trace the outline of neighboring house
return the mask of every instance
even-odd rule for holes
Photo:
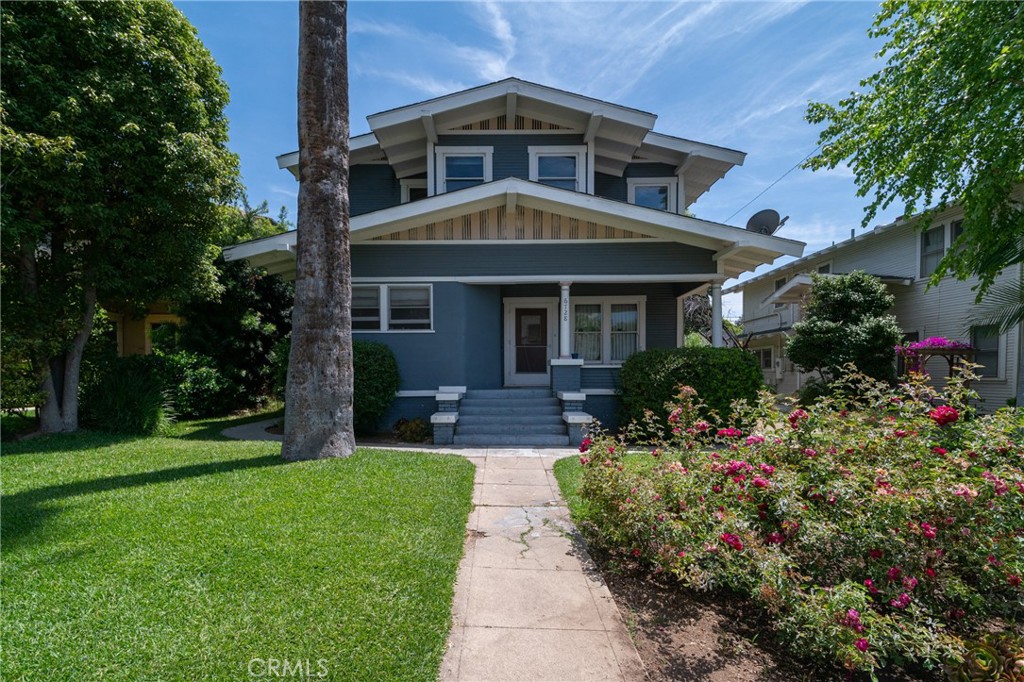
[[[656,115],[512,78],[367,117],[372,132],[350,139],[350,185],[353,286],[352,323],[355,338],[384,342],[396,352],[403,382],[390,418],[433,416],[437,441],[565,443],[565,422],[575,424],[593,415],[610,424],[615,421],[619,367],[629,355],[641,349],[682,345],[682,297],[711,290],[716,320],[721,321],[721,282],[785,255],[800,256],[803,243],[685,216],[684,211],[745,156],[742,152],[653,132]],[[226,248],[226,259],[245,259],[274,273],[294,276],[295,231]],[[279,165],[298,177],[299,151],[278,157]],[[548,421],[548,438],[530,428]]]
[[[158,302],[148,306],[144,316],[126,312],[119,312],[117,305],[108,308],[108,316],[113,324],[113,334],[116,339],[119,356],[136,355],[149,355],[152,351],[152,332],[165,325],[180,326],[184,323],[182,318],[172,312],[170,302]]]
[[[732,286],[725,293],[743,292],[743,331],[749,347],[760,359],[766,382],[782,394],[793,393],[817,373],[802,374],[785,355],[785,345],[794,323],[802,319],[804,301],[811,287],[811,273],[838,275],[860,270],[879,277],[896,299],[892,311],[905,333],[906,340],[915,341],[938,336],[971,343],[976,349],[973,361],[985,366],[979,371],[981,379],[973,384],[988,411],[1003,406],[1012,398],[1022,405],[1021,339],[1024,335],[1020,326],[1000,335],[996,326],[971,323],[976,312],[976,279],[961,281],[949,276],[929,289],[928,280],[947,250],[954,247],[962,228],[962,211],[955,207],[936,215],[927,232],[918,230],[914,220],[883,225]],[[933,358],[925,368],[939,385],[948,375],[949,367],[942,358]],[[1022,275],[1020,265],[1003,271],[996,283],[1017,283]]]

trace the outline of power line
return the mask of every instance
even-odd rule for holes
[[[723,222],[727,223],[736,215],[742,211],[759,198],[771,189],[794,170],[801,166],[804,162],[822,148],[820,143],[816,148],[778,178],[762,191],[727,218]]]

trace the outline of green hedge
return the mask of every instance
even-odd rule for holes
[[[376,433],[379,422],[391,405],[400,386],[400,375],[397,361],[390,347],[382,343],[359,340],[354,340],[353,345],[354,401],[354,427],[357,434],[363,435]],[[283,397],[289,359],[290,339],[284,339],[274,349],[275,375],[277,379],[279,392]]]
[[[623,425],[632,421],[643,422],[645,410],[650,410],[659,416],[664,416],[664,404],[674,399],[680,385],[694,387],[699,399],[722,420],[729,418],[731,401],[742,398],[753,401],[763,386],[763,378],[758,360],[752,353],[736,348],[688,347],[672,349],[653,349],[634,354],[623,364],[621,372]],[[710,419],[714,416],[710,412],[703,417]]]
[[[83,374],[80,396],[80,422],[82,426],[107,432],[137,435],[152,435],[160,431],[171,419],[170,397],[165,390],[163,359],[153,356],[135,355],[98,361]]]

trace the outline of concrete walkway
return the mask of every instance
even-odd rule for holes
[[[609,592],[577,535],[551,469],[556,459],[577,454],[571,449],[451,448],[416,445],[402,449],[459,454],[475,464],[474,507],[469,516],[464,554],[458,570],[453,607],[453,623],[440,675],[441,682],[535,682],[606,681],[640,682],[645,677],[642,664]],[[224,436],[246,440],[282,440],[264,430],[277,420],[268,420],[225,429]],[[365,444],[370,447],[395,448],[391,445]]]
[[[643,667],[610,594],[579,541],[551,470],[556,456],[565,456],[572,451],[490,449],[484,458],[465,453],[477,467],[474,494],[475,509],[470,514],[464,558],[460,564],[453,607],[453,625],[440,677],[443,682],[516,680],[554,681],[643,680]]]

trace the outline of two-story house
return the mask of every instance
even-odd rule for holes
[[[436,439],[464,443],[565,443],[565,424],[593,416],[613,424],[617,409],[618,368],[629,355],[645,348],[678,346],[682,339],[682,297],[710,290],[717,320],[721,319],[721,283],[784,255],[800,256],[803,243],[690,217],[683,212],[746,156],[742,152],[654,132],[654,114],[512,78],[369,116],[370,132],[350,139],[350,187],[354,337],[387,343],[398,358],[403,383],[389,419],[434,415]],[[294,274],[295,231],[226,249],[227,259],[246,259],[275,273]],[[278,163],[297,177],[301,151],[279,156]],[[546,430],[539,430],[541,405],[555,405]]]
[[[982,366],[979,381],[972,385],[983,399],[985,410],[997,409],[1013,398],[1020,405],[1024,400],[1021,339],[1024,332],[1019,326],[1001,334],[996,326],[977,322],[976,279],[963,281],[947,276],[938,284],[929,288],[929,280],[948,249],[954,248],[962,229],[962,209],[953,207],[935,216],[928,231],[920,232],[914,219],[883,225],[732,286],[725,293],[743,292],[743,331],[751,350],[759,356],[766,382],[782,394],[796,392],[812,375],[804,374],[785,356],[785,345],[795,323],[802,319],[804,301],[811,288],[811,273],[842,274],[860,270],[879,277],[895,297],[893,311],[909,342],[940,336],[974,345],[974,361]],[[948,376],[948,365],[940,358],[933,358],[925,368],[938,385]],[[996,284],[1018,283],[1023,274],[1017,265],[1002,272]]]

